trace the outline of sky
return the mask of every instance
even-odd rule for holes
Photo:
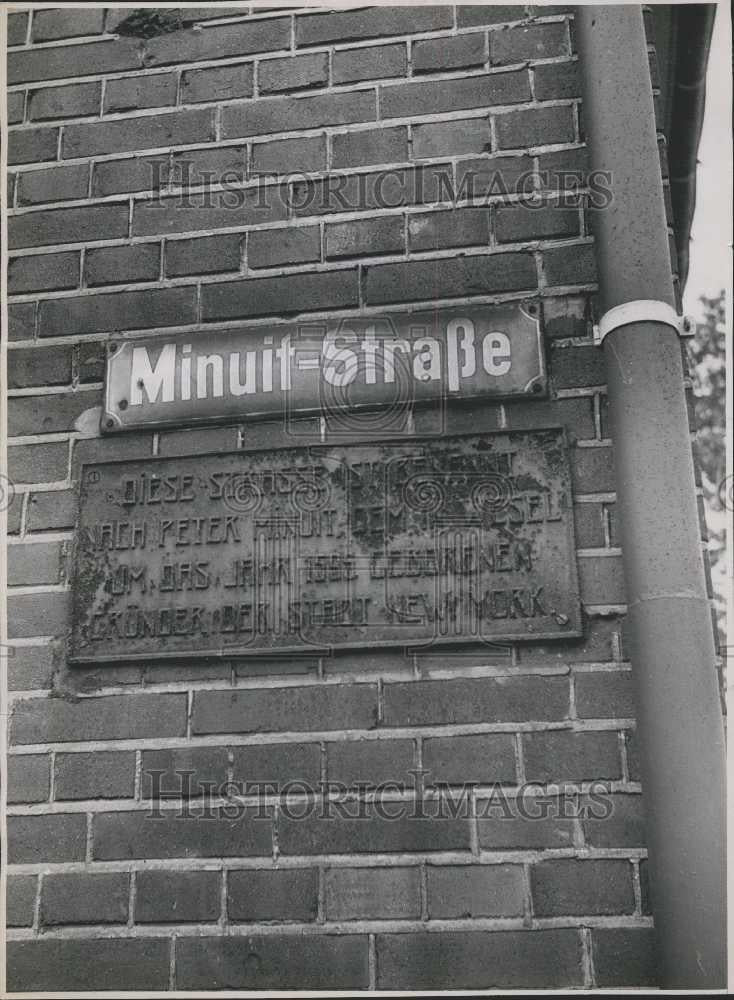
[[[703,314],[698,300],[700,295],[714,296],[723,288],[731,288],[732,182],[731,79],[731,21],[729,3],[718,3],[708,67],[705,112],[698,157],[696,206],[692,229],[689,276],[685,292],[684,310],[698,318]]]

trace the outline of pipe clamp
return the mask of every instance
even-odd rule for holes
[[[663,323],[674,328],[680,337],[692,337],[695,333],[695,325],[690,317],[678,314],[672,306],[660,300],[633,300],[612,308],[603,314],[593,331],[595,345],[600,346],[607,335],[619,327],[640,322],[652,322]]]

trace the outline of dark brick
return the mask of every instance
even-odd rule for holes
[[[197,317],[196,290],[191,287],[174,287],[73,297],[44,301],[41,306],[39,320],[39,336],[58,336],[61,329],[67,335],[109,332],[120,330],[141,329],[193,323]]]
[[[317,261],[321,258],[321,235],[319,226],[296,228],[289,227],[285,228],[254,231],[249,234],[247,251],[248,267],[252,269]]]
[[[102,752],[96,751],[87,753],[57,753],[55,761],[54,784],[54,799],[59,800],[72,800],[128,798],[133,796],[135,780],[135,751],[113,752]]]
[[[86,851],[86,816],[82,814],[51,814],[41,815],[7,816],[8,864],[25,864],[48,863],[84,860]]]
[[[534,74],[536,99],[540,101],[574,98],[581,96],[581,84],[578,63],[574,61],[566,63],[541,65],[535,67]]]
[[[45,42],[82,36],[90,36],[101,34],[104,29],[104,9],[87,8],[82,10],[78,9],[66,9],[36,10],[33,17],[32,38],[34,42]]]
[[[358,306],[358,283],[356,270],[340,270],[329,272],[250,279],[243,281],[218,283],[202,287],[202,320],[212,321],[254,316],[283,316],[307,311]]]
[[[24,256],[10,259],[8,263],[8,290],[10,294],[23,293],[34,291],[48,291],[69,289],[79,287],[79,254],[71,252],[57,254]]]
[[[641,927],[639,928],[594,928],[591,933],[595,978],[597,987],[658,987],[660,983],[653,928]]]
[[[633,913],[635,904],[632,883],[632,868],[630,862],[624,859],[583,860],[569,859],[560,859],[540,862],[532,866],[530,872],[533,911],[536,917],[570,915],[603,915]]]
[[[381,92],[380,113],[382,117],[387,118],[439,113],[456,110],[508,105],[530,100],[530,90],[527,70],[517,70],[511,72],[436,81],[419,80],[413,83],[398,84],[384,87]]]
[[[457,164],[457,196],[470,198],[496,195],[504,197],[508,194],[517,194],[527,190],[533,173],[533,160],[527,156],[508,155],[506,156],[468,160]]]
[[[542,988],[582,986],[583,980],[581,939],[577,930],[569,929],[518,931],[425,932],[377,935],[377,990],[470,990],[498,988]]]
[[[144,47],[145,66],[154,66],[185,62],[194,62],[252,54],[288,48],[290,43],[290,23],[288,18],[281,17],[272,19],[258,19],[200,29],[196,28],[164,34],[147,40]]]
[[[470,27],[482,25],[492,25],[523,20],[526,15],[524,7],[519,5],[506,5],[485,4],[481,5],[457,5],[457,27]]]
[[[230,921],[312,921],[316,919],[318,890],[318,869],[265,870],[242,870],[229,872],[227,890],[227,910]]]
[[[573,142],[574,135],[573,111],[571,107],[560,106],[513,111],[495,117],[498,148],[503,149],[521,149],[554,143]]]
[[[8,135],[8,165],[56,160],[58,144],[58,129],[52,128],[26,128],[21,130],[10,131]]]
[[[104,106],[104,112],[121,112],[144,108],[155,108],[176,105],[177,82],[176,73],[163,73],[155,75],[137,76],[106,80]]]
[[[8,947],[7,963],[8,975],[8,989],[15,991],[107,991],[113,982],[118,990],[168,990],[170,970],[170,938],[127,939],[123,938],[87,939],[41,939],[11,942]]]
[[[479,846],[486,850],[537,850],[572,847],[574,842],[574,812],[564,798],[542,798],[535,796],[527,796],[515,802],[496,796],[477,800],[476,806]]]
[[[24,117],[25,99],[26,95],[24,90],[19,92],[11,92],[7,94],[7,120],[9,125],[17,124],[22,122]],[[10,197],[7,204],[12,205],[12,200]]]
[[[243,961],[243,944],[238,937],[180,937],[177,942],[176,988],[187,990],[237,989],[256,990],[325,990],[366,989],[369,981],[367,935],[270,935],[247,938],[248,954],[253,957]]]
[[[580,224],[578,208],[560,203],[552,203],[539,207],[530,203],[517,202],[511,205],[497,206],[495,214],[495,235],[498,243],[570,237],[580,235]]]
[[[143,62],[142,49],[139,39],[130,38],[88,43],[57,46],[17,51],[8,54],[8,83],[37,82],[59,78],[95,75],[142,68]]]
[[[262,61],[258,65],[258,85],[260,94],[264,94],[305,89],[326,85],[328,81],[328,53],[314,53]]]
[[[320,780],[321,752],[319,744],[284,743],[248,746],[233,747],[233,781],[243,782],[245,786],[259,783],[276,785],[281,788],[291,782],[302,783],[315,787]]]
[[[7,44],[10,46],[25,44],[27,35],[28,19],[28,14],[24,12],[22,13],[9,13],[7,20]]]
[[[376,723],[377,708],[376,687],[370,684],[350,684],[346,685],[316,685],[250,690],[196,692],[191,731],[196,734],[235,732],[281,731],[305,731],[350,728],[373,728]]]
[[[409,772],[414,768],[414,744],[412,740],[358,740],[326,744],[328,781],[348,786],[360,783],[372,785],[379,785],[386,782],[403,784],[412,788],[415,779]]]
[[[228,755],[226,747],[199,748],[190,748],[144,751],[142,755],[141,772],[141,797],[146,798],[163,798],[173,796],[182,798],[195,797],[205,794],[216,795],[227,780]]]
[[[398,169],[361,174],[352,173],[320,179],[309,178],[293,182],[290,186],[289,202],[295,216],[299,217],[325,213],[329,214],[354,211],[383,210],[387,204],[392,208],[404,205],[430,203],[452,199],[454,195],[451,179],[451,165],[437,165]]]
[[[492,65],[504,65],[539,59],[545,59],[569,54],[568,36],[565,21],[547,24],[519,25],[506,31],[495,31],[490,33],[490,60]]]
[[[547,420],[566,425],[569,438],[574,441],[578,438],[594,438],[595,428],[593,410],[593,400],[589,397],[545,401],[527,400],[507,403],[506,408],[507,424],[512,430],[533,428]]]
[[[29,340],[35,338],[36,312],[37,302],[22,302],[20,303],[9,303],[8,308],[8,341]],[[20,352],[21,356],[25,356],[25,352]],[[13,388],[12,383],[8,387]]]
[[[423,745],[423,769],[428,772],[425,777],[426,784],[434,782],[456,784],[465,782],[496,783],[500,782],[514,784],[516,780],[516,771],[513,738],[507,734],[482,734],[465,736],[450,736],[425,739]]]
[[[420,871],[418,867],[391,868],[332,868],[327,870],[325,876],[325,911],[327,920],[420,918]]]
[[[365,8],[357,10],[300,15],[296,17],[296,44],[300,46],[371,38],[385,36],[424,32],[452,27],[453,20],[452,11],[444,6],[419,6],[410,8],[397,6]]]
[[[326,226],[326,255],[327,259],[377,255],[381,253],[399,253],[404,251],[404,225],[402,216],[386,216],[381,218],[356,220]]]
[[[467,67],[483,66],[487,58],[484,33],[458,35],[418,41],[413,44],[412,51],[413,70],[415,74],[454,70]]]
[[[92,196],[99,196],[142,191],[157,191],[167,183],[170,175],[168,154],[159,153],[148,157],[135,157],[98,162],[93,165],[92,182]]]
[[[609,517],[610,543],[611,547],[621,547],[621,540],[619,520],[615,502],[606,505]],[[604,432],[606,428],[602,427],[602,437],[608,437],[610,434]],[[704,541],[708,539],[702,535]]]
[[[593,245],[587,244],[571,245],[548,250],[543,253],[543,265],[547,286],[557,285],[591,284],[597,281],[595,253]]]
[[[40,922],[47,926],[63,924],[98,924],[123,923],[127,921],[129,890],[129,875],[125,873],[86,874],[81,872],[48,874],[44,876],[41,893]]]
[[[550,367],[553,383],[557,389],[596,386],[602,386],[606,384],[606,378],[604,356],[597,346],[579,346],[557,347],[551,350]]]
[[[10,479],[16,484],[58,481],[66,478],[68,458],[68,446],[65,441],[56,443],[15,446],[8,449],[8,470]]]
[[[367,270],[365,301],[370,304],[378,304],[416,300],[459,297],[474,294],[491,294],[496,292],[528,290],[534,289],[536,284],[535,262],[531,254],[514,253],[385,264],[370,266]]]
[[[585,841],[591,846],[601,848],[640,848],[646,846],[645,822],[642,796],[638,794],[619,794],[606,797],[605,801],[587,801],[583,803],[587,811],[587,818],[583,822]]]
[[[622,560],[620,555],[612,555],[607,557],[587,557],[579,559],[578,565],[582,600],[588,604],[623,604],[626,600]]]
[[[555,338],[582,337],[589,336],[591,327],[588,314],[588,304],[585,296],[565,296],[554,298],[546,298],[543,303],[544,332],[547,339]]]
[[[150,116],[148,115],[99,123],[73,124],[65,127],[62,145],[62,158],[87,157],[102,154],[211,141],[215,138],[214,119],[211,109],[191,109]]]
[[[220,873],[215,871],[185,872],[161,871],[140,871],[136,877],[135,902],[135,922],[140,923],[174,923],[215,921],[220,916]]]
[[[75,523],[78,504],[76,493],[72,491],[55,492],[32,493],[29,499],[26,516],[28,531],[58,530],[73,527]]]
[[[41,170],[24,172],[18,177],[18,206],[31,205],[83,198],[87,197],[89,180],[89,166],[83,163]],[[109,213],[103,213],[108,219],[100,230],[95,225],[89,228],[89,234],[108,233]],[[31,242],[27,245],[37,245],[32,238],[36,223],[32,221],[29,228],[21,227],[31,235]],[[118,227],[123,230],[116,235],[125,235],[127,227],[120,222]],[[97,213],[95,217],[102,220],[98,209],[103,206],[94,206]],[[77,213],[77,209],[68,209],[67,213],[72,212]],[[73,215],[66,218],[80,218]]]
[[[626,737],[627,757],[630,780],[635,781],[641,781],[642,778],[639,735],[636,729],[627,730]]]
[[[6,502],[7,516],[7,535],[19,535],[21,528],[22,513],[24,502],[24,498],[22,494],[13,493]]]
[[[639,866],[639,875],[641,899],[641,910],[644,915],[652,915],[652,908],[650,892],[650,883],[648,865],[647,859],[641,859]]]
[[[65,559],[65,550],[59,542],[36,542],[32,544],[15,544],[6,549],[8,561],[7,580],[8,586],[25,586],[61,583]]]
[[[240,266],[241,244],[244,237],[240,234],[229,234],[219,236],[198,238],[198,239],[168,241],[166,245],[166,276],[178,276],[192,274],[220,273],[230,271],[238,271]]]
[[[522,916],[524,904],[524,887],[522,866],[516,865],[492,865],[486,866],[469,865],[457,866],[427,867],[428,918],[507,917]]]
[[[31,699],[16,703],[12,718],[12,742],[19,744],[42,742],[62,742],[101,739],[112,740],[186,735],[186,693],[162,694],[125,694],[71,701],[48,698]]]
[[[293,805],[290,817],[281,812],[278,821],[278,841],[281,854],[285,855],[420,852],[469,849],[469,819],[459,811],[458,817],[449,817],[445,808],[442,816],[437,814],[441,807],[435,800],[426,800],[416,808],[413,803],[383,803],[384,818],[375,810],[366,810],[366,814],[359,815],[359,805],[353,803],[342,812],[343,804],[311,808],[304,816],[305,808]]]
[[[318,136],[253,143],[251,168],[252,175],[271,174],[307,173],[324,170],[326,166],[326,140],[323,134]]]
[[[615,483],[612,447],[598,447],[576,448],[572,453],[572,473],[575,493],[592,493],[614,491]]]
[[[101,82],[90,82],[66,86],[41,88],[30,92],[28,104],[28,115],[30,120],[41,120],[71,118],[89,115],[99,115],[101,102]]]
[[[14,248],[80,242],[102,238],[113,238],[127,236],[128,226],[128,205],[107,204],[29,212],[9,219],[9,247]]]
[[[69,618],[69,595],[65,593],[29,594],[10,597],[8,601],[8,630],[9,638],[24,638],[60,635],[68,626]]]
[[[220,191],[207,190],[189,196],[184,208],[180,194],[154,202],[139,202],[134,209],[132,232],[136,236],[166,235],[197,230],[220,229],[281,221],[287,216],[287,205],[276,185],[265,192],[254,187],[238,189],[236,193],[226,188]]]
[[[94,342],[81,342],[76,345],[76,371],[79,384],[88,384],[104,381],[106,365],[105,347],[104,343]]]
[[[411,214],[408,218],[409,243],[411,251],[429,250],[474,245],[487,245],[489,241],[489,212],[487,208],[470,207],[422,214]]]
[[[50,756],[44,754],[34,755],[10,756],[7,761],[8,771],[7,799],[8,803],[27,803],[47,801],[49,797],[50,779]]]
[[[33,926],[36,895],[37,891],[37,877],[33,875],[9,875],[7,881],[6,904],[6,918],[8,927],[28,927]]]
[[[383,163],[400,163],[408,160],[408,145],[407,128],[401,127],[359,131],[333,135],[332,140],[332,163],[335,169]]]
[[[538,157],[538,178],[541,186],[549,190],[566,190],[575,192],[587,183],[588,165],[588,151],[583,145],[571,148],[542,153]]]
[[[140,281],[154,281],[160,276],[160,244],[138,244],[130,246],[95,248],[88,250],[85,256],[85,277],[87,285],[94,287],[109,284],[119,284]]]
[[[389,726],[421,725],[484,722],[522,721],[563,719],[567,716],[569,705],[568,680],[560,677],[521,676],[502,678],[478,678],[394,683],[385,685],[385,724]]]
[[[253,93],[253,65],[249,63],[238,64],[183,71],[181,82],[181,103],[209,102],[251,97]]]
[[[574,517],[576,544],[580,548],[596,548],[605,546],[605,540],[603,524],[603,505],[596,503],[582,503],[574,506]]]
[[[412,155],[415,159],[462,155],[468,153],[482,153],[491,149],[491,136],[489,122],[486,117],[454,121],[436,122],[413,126],[412,135]]]
[[[527,781],[544,783],[566,781],[579,781],[597,779],[621,779],[621,765],[617,732],[583,732],[554,731],[527,733],[523,735],[523,749]]]
[[[375,121],[376,115],[375,95],[371,90],[351,93],[335,93],[320,95],[296,97],[270,97],[240,105],[225,106],[222,110],[222,134],[224,138],[259,135],[296,129],[305,129]]]
[[[221,19],[235,17],[242,17],[245,13],[241,8],[225,7],[220,4],[214,6],[206,7],[189,6],[173,10],[171,14],[172,19],[170,23],[176,30],[180,27],[186,27],[212,19]],[[107,17],[106,28],[107,32],[117,32],[123,21],[127,21],[130,15],[129,9],[123,8],[113,8],[107,10]]]
[[[340,84],[371,80],[405,76],[407,71],[407,56],[405,43],[390,45],[364,47],[334,51],[332,59],[332,79],[335,84]]]
[[[8,660],[8,690],[14,691],[50,688],[54,672],[53,649],[50,645],[14,647],[12,653]]]
[[[228,816],[218,809],[207,810],[206,820],[201,819],[201,808],[192,807],[192,814],[185,822],[178,811],[163,811],[153,819],[146,811],[96,813],[93,822],[94,845],[93,852],[95,860],[212,857],[270,856],[272,850],[271,819],[266,809],[247,809],[233,817],[232,813]]]

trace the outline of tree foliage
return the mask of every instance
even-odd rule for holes
[[[700,300],[703,307],[703,321],[697,324],[696,335],[688,345],[695,404],[697,455],[701,473],[709,541],[709,551],[715,597],[714,601],[722,640],[725,636],[726,586],[725,558],[727,529],[732,507],[732,487],[726,478],[725,424],[726,388],[725,353],[726,349],[725,296],[723,289],[720,294],[712,298],[702,296]]]

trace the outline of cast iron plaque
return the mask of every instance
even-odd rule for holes
[[[213,330],[200,337],[184,334],[111,341],[108,345],[105,398],[101,427],[104,434],[147,426],[165,426],[294,414],[344,412],[367,408],[403,407],[449,399],[494,398],[546,394],[547,384],[537,301],[366,317],[348,317],[286,325],[270,324],[226,330]]]
[[[91,464],[82,467],[80,517],[76,540],[71,661],[98,662],[143,658],[261,655],[385,645],[424,649],[438,643],[542,639],[581,635],[569,466],[564,431],[552,429],[337,446],[320,446]]]

